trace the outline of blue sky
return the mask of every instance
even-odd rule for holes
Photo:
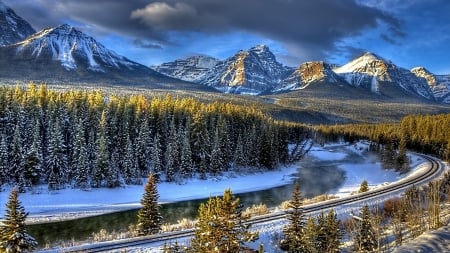
[[[258,44],[266,44],[282,63],[289,66],[297,66],[304,61],[323,60],[331,63],[342,64],[366,51],[371,51],[405,68],[424,66],[435,74],[450,74],[450,1],[444,0],[281,0],[134,0],[127,1],[120,0],[2,0],[30,23],[37,30],[66,23],[74,26],[92,36],[109,48],[130,59],[146,65],[153,65],[193,55],[203,54],[223,59],[233,55],[239,50],[246,50]]]

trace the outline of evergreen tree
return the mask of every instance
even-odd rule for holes
[[[180,173],[182,177],[186,178],[190,178],[192,175],[193,171],[192,158],[192,154],[190,146],[189,131],[187,127],[186,130],[182,132],[181,131],[179,132],[183,134],[179,137],[183,139],[181,147],[180,169]]]
[[[283,239],[281,242],[282,249],[286,249],[290,252],[305,252],[308,250],[304,241],[305,220],[302,205],[302,198],[298,182],[297,182],[294,187],[292,198],[289,204],[290,211],[288,211],[287,218],[289,223],[284,227],[283,232]]]
[[[24,208],[18,198],[18,192],[16,188],[14,188],[11,193],[9,197],[8,201],[6,205],[6,211],[4,220],[0,223],[0,246],[1,252],[30,252],[38,245],[34,238],[30,236],[27,232],[25,222],[28,213],[26,213]]]
[[[65,148],[64,141],[58,121],[53,124],[52,130],[50,134],[51,136],[48,148],[48,155],[47,166],[49,178],[48,179],[48,186],[50,190],[56,190],[60,189],[65,182],[65,178],[67,173],[67,157],[65,152]]]
[[[221,150],[221,145],[220,141],[219,132],[218,128],[216,128],[215,133],[213,140],[213,145],[211,153],[211,171],[214,175],[218,175],[225,168],[224,153],[222,149]]]
[[[159,181],[163,169],[162,160],[162,153],[160,145],[160,137],[158,133],[157,133],[154,138],[151,153],[151,161],[152,173],[157,181]]]
[[[364,179],[361,184],[360,186],[359,193],[361,193],[369,191],[368,182],[368,181]]]
[[[153,175],[149,173],[148,181],[145,187],[145,192],[141,201],[142,208],[138,211],[138,228],[140,235],[147,235],[159,233],[162,222],[162,219],[159,208],[158,201],[159,195],[157,189],[156,181]]]
[[[141,122],[138,135],[136,142],[137,148],[137,164],[140,175],[144,175],[148,174],[151,167],[151,147],[150,143],[151,141],[149,128],[148,123],[149,122],[145,119]]]
[[[242,215],[242,205],[240,204],[240,200],[233,195],[230,189],[226,189],[222,198],[219,197],[211,198],[205,203],[201,204],[198,211],[198,221],[195,232],[194,237],[191,242],[191,252],[239,252],[243,243],[246,242],[255,241],[258,237],[258,233],[249,232],[249,226],[243,223],[247,220]]]
[[[316,222],[314,218],[315,217],[309,217],[306,223],[305,228],[305,232],[303,238],[305,245],[306,252],[314,253],[322,252],[316,249],[319,247],[318,242],[319,226]]]
[[[354,247],[356,251],[361,252],[374,252],[377,248],[377,240],[371,222],[371,214],[368,205],[365,205],[360,212],[360,217],[361,219],[359,223],[358,228],[357,234],[355,238]]]
[[[88,160],[87,162],[88,156],[87,149],[85,140],[83,122],[80,118],[76,126],[75,133],[73,148],[72,164],[71,167],[75,182],[75,186],[82,188],[80,189],[85,189],[89,188],[89,175]]]
[[[38,122],[34,130],[34,131],[32,144],[25,157],[24,172],[24,176],[28,186],[35,185],[39,183],[41,172],[42,174],[42,157],[40,151],[41,150],[40,143],[40,128]]]
[[[137,164],[136,159],[134,153],[134,149],[131,141],[129,137],[127,138],[126,147],[126,153],[124,158],[123,165],[125,183],[128,184],[138,184],[140,176],[138,172]]]
[[[9,176],[9,165],[8,158],[9,160],[8,150],[8,146],[6,141],[6,137],[3,133],[1,136],[0,145],[0,191],[2,186],[2,185],[10,181]]]
[[[105,180],[107,176],[109,165],[109,160],[108,143],[106,133],[106,112],[103,110],[100,122],[99,136],[97,146],[98,155],[97,156],[97,161],[93,178],[93,187],[101,187]]]
[[[326,222],[327,240],[327,244],[326,251],[331,253],[332,252],[337,252],[341,251],[339,249],[341,244],[340,240],[342,239],[343,233],[341,230],[341,225],[340,221],[337,217],[336,212],[335,214],[334,209],[332,209],[327,213]]]
[[[15,131],[14,132],[13,142],[11,144],[11,149],[9,161],[9,167],[8,174],[12,175],[14,182],[17,186],[19,192],[24,192],[25,190],[25,186],[26,184],[24,174],[24,157],[22,153],[22,149],[21,142],[19,127],[16,127]]]
[[[165,154],[165,169],[166,179],[169,183],[170,182],[174,181],[178,173],[179,163],[179,149],[177,145],[178,143],[176,139],[176,132],[174,119],[172,117],[171,122],[169,128],[169,134],[167,144],[167,148]]]

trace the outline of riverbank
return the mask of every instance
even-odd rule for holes
[[[45,186],[37,187],[34,192],[20,194],[19,198],[29,215],[27,222],[32,223],[48,222],[73,219],[139,208],[142,195],[144,191],[144,185],[131,185],[126,187],[111,189],[92,189],[88,191],[77,189],[65,189],[57,191],[49,192]],[[252,169],[248,169],[239,173],[225,173],[219,177],[211,177],[206,180],[192,179],[181,184],[161,182],[158,186],[158,191],[160,195],[159,201],[163,203],[205,198],[222,194],[225,189],[230,188],[235,194],[262,190],[290,184],[295,180],[298,172],[302,166],[302,162],[287,166],[283,166],[271,171],[263,171]],[[367,179],[370,187],[374,187],[398,180],[406,175],[401,175],[391,170],[380,170],[381,164],[376,159],[372,160],[366,157],[367,143],[361,142],[353,145],[343,144],[336,144],[321,146],[314,146],[306,158],[329,163],[338,161],[342,161],[338,168],[346,173],[345,182],[332,192],[328,193],[340,196],[346,196],[357,190],[362,180]],[[4,210],[9,191],[0,192],[0,214],[4,216]],[[364,162],[356,165],[345,161],[350,156],[360,157]],[[409,154],[412,168],[416,164],[422,162],[421,158]]]

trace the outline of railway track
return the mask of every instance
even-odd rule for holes
[[[383,187],[359,194],[342,198],[334,199],[304,206],[304,210],[305,214],[328,209],[343,205],[367,201],[388,194],[397,193],[406,189],[414,185],[421,185],[428,182],[438,176],[445,166],[439,161],[432,157],[421,154],[417,154],[427,161],[427,162],[417,166],[427,166],[428,168],[415,176],[402,179],[396,182]],[[69,248],[53,250],[39,251],[42,253],[65,252],[85,252],[90,253],[111,251],[121,249],[135,247],[152,243],[178,240],[184,238],[190,237],[194,235],[194,229],[159,234],[148,236],[120,240],[113,242],[102,242],[90,245],[83,245]],[[264,223],[279,220],[285,218],[286,212],[278,212],[251,218],[248,222],[254,224]]]

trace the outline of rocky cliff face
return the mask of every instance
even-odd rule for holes
[[[213,87],[223,92],[232,93],[258,94],[272,89],[281,82],[287,70],[287,68],[277,61],[275,57],[268,47],[263,45],[259,45],[247,51],[240,51],[233,56],[219,63],[213,68],[202,78],[197,81],[202,84]]]

